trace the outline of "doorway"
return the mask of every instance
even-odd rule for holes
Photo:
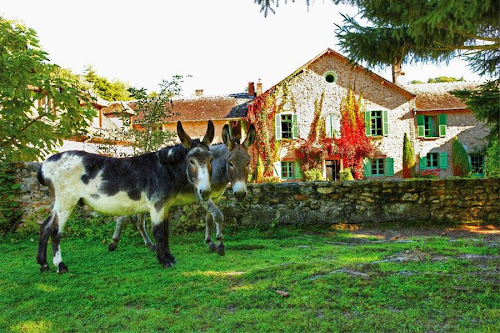
[[[327,160],[325,161],[326,169],[326,180],[331,181],[336,181],[340,180],[340,176],[341,164],[339,159],[334,159],[336,160]]]

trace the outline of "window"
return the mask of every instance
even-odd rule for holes
[[[419,168],[420,170],[433,169],[447,169],[448,164],[447,157],[447,153],[443,152],[444,153],[429,153],[424,157],[420,157]]]
[[[329,83],[335,83],[337,80],[337,74],[333,71],[327,71],[326,73],[325,71],[324,77],[325,81]]]
[[[326,135],[329,138],[340,138],[340,120],[339,115],[331,113],[333,114],[329,114],[325,117],[325,121]]]
[[[298,139],[298,134],[297,115],[289,113],[280,113],[275,116],[275,140],[288,139]]]
[[[394,176],[394,159],[387,157],[388,158],[383,158],[369,159],[365,161],[364,168],[364,176],[366,177],[375,176],[373,177],[380,176]]]
[[[295,178],[293,162],[281,162],[281,178],[284,179],[293,179]]]
[[[474,175],[480,175],[480,176],[484,175],[484,156],[470,156],[471,172]]]
[[[418,137],[429,138],[443,137],[446,135],[447,119],[447,114],[440,114],[438,115],[417,115],[417,125]]]
[[[365,111],[365,132],[366,136],[386,136],[388,133],[388,115],[387,111],[376,110],[374,111]]]

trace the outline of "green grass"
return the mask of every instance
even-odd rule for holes
[[[448,332],[497,332],[500,325],[499,252],[498,239],[494,242],[481,236],[465,239],[453,239],[446,237],[415,237],[406,242],[386,241],[352,234],[347,231],[334,231],[323,234],[283,229],[278,231],[235,231],[226,233],[226,257],[220,257],[207,251],[200,232],[171,238],[171,248],[178,261],[174,268],[162,269],[152,252],[145,248],[137,235],[126,237],[115,252],[108,252],[106,243],[94,238],[63,238],[61,243],[64,261],[71,272],[62,276],[52,272],[41,274],[35,260],[38,242],[7,236],[0,240],[0,331],[36,332],[53,331],[161,331],[184,332],[201,331],[224,332]],[[289,298],[278,295],[277,290],[288,292]]]

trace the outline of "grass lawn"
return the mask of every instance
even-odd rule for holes
[[[173,269],[162,269],[152,252],[144,246],[138,234],[124,239],[115,252],[108,252],[107,244],[95,239],[63,238],[61,244],[64,261],[71,272],[62,276],[52,272],[41,274],[35,260],[38,242],[8,236],[0,239],[0,331],[32,332],[55,331],[161,331],[184,332],[201,331],[226,332],[498,332],[500,325],[500,238],[477,234],[465,238],[439,235],[384,238],[372,233],[332,230],[323,233],[281,229],[268,231],[227,231],[226,236],[226,257],[207,252],[201,232],[171,237],[171,249],[178,262]]]

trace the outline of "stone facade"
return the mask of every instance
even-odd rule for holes
[[[499,188],[500,178],[465,179],[450,178],[435,180],[369,180],[345,182],[310,182],[263,184],[248,184],[249,197],[242,203],[236,202],[229,189],[225,194],[220,207],[225,216],[225,224],[232,226],[245,226],[326,225],[342,222],[350,223],[417,222],[467,222],[500,223]],[[17,164],[18,176],[21,187],[16,200],[21,202],[22,220],[37,212],[50,211],[51,201],[47,188],[38,183],[36,175],[39,165],[35,163]],[[174,209],[171,215],[178,223],[191,224],[201,227],[205,212],[197,203]],[[189,216],[186,220],[182,215]]]

